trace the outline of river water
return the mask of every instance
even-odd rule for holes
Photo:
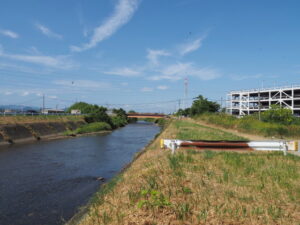
[[[99,188],[102,182],[96,179],[99,177],[105,177],[106,181],[114,176],[127,164],[132,160],[134,155],[150,141],[159,132],[160,128],[150,123],[143,122],[139,122],[134,124],[130,124],[123,128],[116,130],[109,134],[92,136],[84,136],[75,138],[46,141],[20,145],[13,145],[0,148],[0,225],[13,225],[28,224],[32,225],[49,224],[62,224],[72,217],[77,211],[79,207],[87,203],[89,199]]]

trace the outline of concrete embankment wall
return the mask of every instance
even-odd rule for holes
[[[74,130],[81,126],[85,124],[83,121],[77,121],[75,122],[71,121],[66,122],[42,122],[36,123],[16,124],[4,125],[0,125],[0,145],[12,143],[15,143],[29,141],[44,139],[61,135],[64,132],[68,130]]]

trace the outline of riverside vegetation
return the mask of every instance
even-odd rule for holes
[[[80,127],[73,131],[68,131],[64,134],[69,135],[73,135],[86,133],[90,133],[104,131],[110,131],[110,130],[125,126],[127,123],[137,120],[130,118],[128,118],[126,112],[122,108],[118,109],[112,109],[113,116],[108,116],[106,108],[101,106],[89,104],[84,102],[79,102],[72,105],[68,110],[69,113],[72,109],[76,109],[81,111],[84,115],[85,113],[84,120],[88,123]]]
[[[190,108],[183,109],[179,109],[176,114],[178,116],[182,116],[191,117],[197,120],[201,120],[209,123],[221,126],[221,127],[234,129],[242,132],[261,135],[266,137],[285,138],[300,138],[300,118],[294,116],[292,110],[285,108],[281,107],[278,105],[272,105],[270,109],[261,113],[260,119],[258,113],[250,115],[243,116],[242,118],[238,118],[234,116],[225,113],[225,109],[221,109],[220,105],[215,102],[209,100],[200,95],[194,101]]]
[[[300,138],[300,122],[298,118],[294,118],[288,123],[284,123],[276,121],[264,120],[259,120],[257,115],[253,115],[245,116],[241,118],[237,118],[233,116],[223,113],[217,113],[213,114],[206,113],[195,117],[196,120],[200,120],[226,128],[229,128],[248,133],[262,135],[266,137],[287,138]],[[265,116],[265,113],[262,113],[262,116]]]
[[[196,124],[194,120],[172,120],[165,129],[155,141],[149,145],[144,153],[139,155],[133,163],[125,171],[114,178],[108,183],[102,186],[100,191],[95,194],[88,207],[88,213],[80,220],[78,224],[143,224],[147,225],[154,224],[160,225],[165,224],[298,224],[300,220],[300,158],[289,154],[285,156],[281,153],[254,152],[248,153],[204,151],[194,150],[186,150],[180,149],[173,155],[167,150],[160,149],[159,138],[175,138],[213,140],[244,140],[240,137],[223,131]]]

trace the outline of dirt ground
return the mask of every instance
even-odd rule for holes
[[[217,129],[224,131],[229,132],[234,134],[248,139],[252,141],[267,140],[269,140],[273,138],[262,137],[264,136],[255,135],[251,134],[243,133],[237,130],[224,128],[219,126],[207,123],[203,121],[197,121],[193,120],[193,122],[194,122],[201,125]],[[191,120],[193,119],[189,119],[187,120]]]

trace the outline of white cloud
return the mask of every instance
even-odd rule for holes
[[[194,51],[195,51],[201,47],[202,45],[203,40],[207,37],[206,36],[202,36],[204,37],[201,37],[197,39],[186,43],[179,46],[179,54],[181,55],[185,55]]]
[[[117,68],[113,70],[109,71],[106,71],[104,72],[105,74],[114,75],[129,77],[139,76],[141,73],[140,71],[136,70],[126,67],[124,68]]]
[[[10,91],[6,91],[5,93],[4,91],[4,95],[12,95],[14,93]]]
[[[75,67],[75,66],[68,58],[68,56],[54,56],[32,55],[11,54],[4,53],[0,45],[0,57],[18,61],[21,61],[29,63],[38,64],[44,66],[56,68],[65,69],[71,69]]]
[[[192,63],[175,63],[177,64],[172,64],[162,68],[161,69],[156,71],[160,75],[153,76],[148,79],[153,80],[160,80],[164,79],[176,81],[177,80],[183,79],[184,77],[191,76],[196,77],[203,80],[209,80],[214,79],[220,76],[220,74],[217,70],[210,68],[202,68],[194,66]]]
[[[53,95],[47,96],[49,99],[57,99],[57,96]]]
[[[105,20],[102,24],[94,29],[94,33],[89,42],[84,44],[80,47],[76,46],[71,46],[71,50],[79,52],[82,51],[95,47],[99,43],[108,38],[112,35],[121,27],[127,23],[128,23],[131,18],[138,7],[139,0],[119,0],[112,15]]]
[[[40,55],[42,53],[34,46],[30,46],[32,47],[29,47],[26,51],[30,54]]]
[[[30,92],[26,91],[25,91],[21,93],[21,96],[26,96],[30,94]]]
[[[150,62],[155,65],[159,64],[158,60],[159,56],[169,56],[170,54],[170,53],[164,50],[158,50],[148,49],[147,52],[148,52],[147,57]]]
[[[145,87],[144,87],[140,90],[143,92],[152,92],[153,90],[153,88]]]
[[[44,25],[38,23],[36,24],[35,25],[38,30],[39,30],[45,35],[50,38],[62,39],[63,38],[62,35],[56,33],[52,31],[47,27]]]
[[[12,31],[8,30],[0,30],[0,34],[14,39],[18,38],[20,36],[18,34]]]
[[[124,86],[128,86],[128,83],[126,82],[122,82],[121,85]]]
[[[167,90],[168,88],[168,86],[161,85],[156,87],[158,88],[156,89],[163,90]]]
[[[89,80],[57,80],[53,82],[55,84],[68,87],[86,88],[110,88],[110,84],[105,82],[100,82]]]
[[[39,68],[33,68],[31,65],[30,67],[24,66],[19,65],[19,63],[13,64],[15,63],[8,63],[4,62],[3,64],[1,61],[0,65],[0,69],[5,69],[9,71],[18,71],[23,73],[36,74],[40,74],[38,75],[44,74],[48,74],[52,71],[47,68],[43,69]],[[1,52],[0,54],[1,56]]]

